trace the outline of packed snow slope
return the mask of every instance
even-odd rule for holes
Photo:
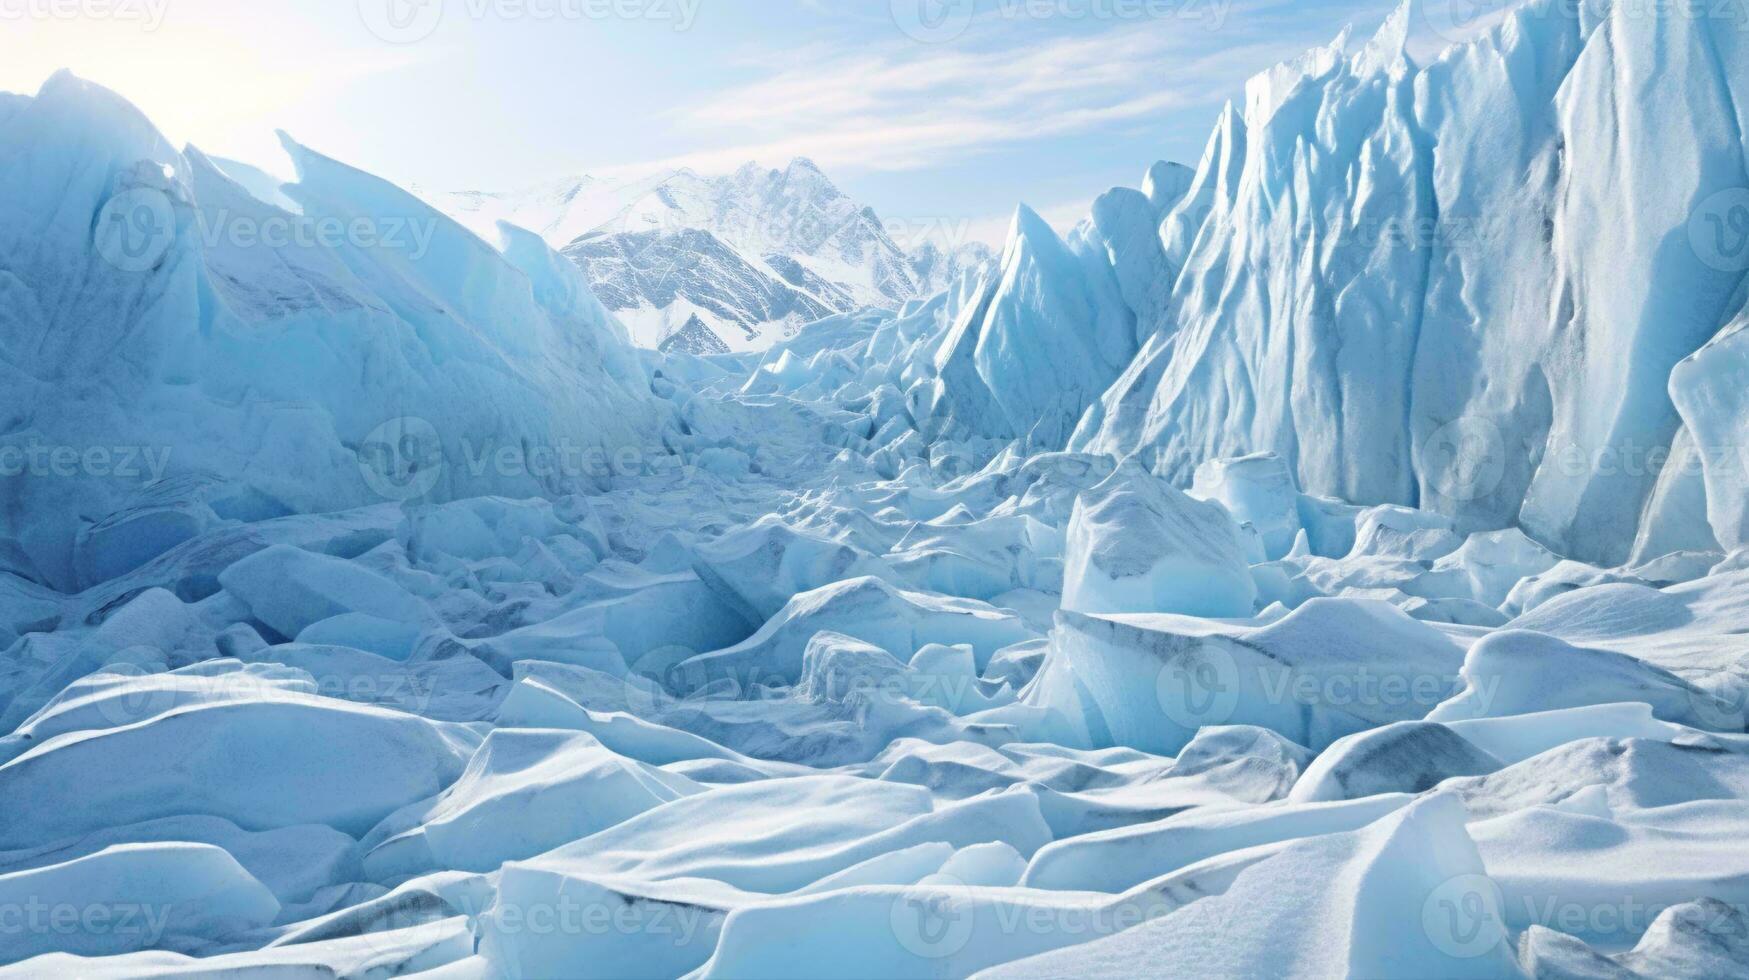
[[[507,226],[496,249],[391,186],[286,141],[301,179],[282,189],[248,169],[173,150],[119,97],[62,75],[33,97],[0,96],[0,532],[0,977],[1001,977],[1712,978],[1749,975],[1749,558],[1737,539],[1741,486],[1714,468],[1650,479],[1647,516],[1605,510],[1556,534],[1533,517],[1541,450],[1510,513],[1421,496],[1430,470],[1409,448],[1420,391],[1537,414],[1496,382],[1536,377],[1551,434],[1567,397],[1588,426],[1645,425],[1653,375],[1679,444],[1739,439],[1738,328],[1678,344],[1650,293],[1627,330],[1622,295],[1654,281],[1680,312],[1709,297],[1665,222],[1717,145],[1744,49],[1713,26],[1583,5],[1571,26],[1540,6],[1423,69],[1407,64],[1395,34],[1267,73],[1198,172],[1160,164],[1065,239],[1022,210],[999,269],[893,314],[869,310],[818,321],[765,356],[636,352],[572,266],[533,235]],[[1607,109],[1618,122],[1558,151],[1549,230],[1508,239],[1543,270],[1370,240],[1355,278],[1329,280],[1322,235],[1398,172],[1402,201],[1494,194],[1511,215],[1539,201],[1500,173],[1415,168],[1499,151]],[[1413,370],[1435,318],[1428,284],[1441,276],[1477,317],[1441,372]],[[1553,282],[1574,312],[1538,347],[1516,313]],[[1488,138],[1428,139],[1460,102]],[[1716,212],[1720,265],[1748,207]],[[1658,103],[1672,71],[1684,76],[1694,110]],[[1218,316],[1199,300],[1228,277],[1236,313]],[[1193,400],[1220,391],[1226,414],[1193,419]],[[1340,122],[1363,103],[1397,122]],[[1660,194],[1612,200],[1643,179]]]

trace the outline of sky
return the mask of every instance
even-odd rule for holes
[[[1331,38],[1346,23],[1369,35],[1395,7],[1395,0],[0,0],[0,90],[30,93],[60,67],[114,89],[141,107],[172,140],[287,174],[273,131],[282,128],[304,145],[404,185],[440,190],[504,190],[575,174],[638,176],[681,166],[723,174],[750,160],[779,168],[798,155],[810,157],[846,192],[891,222],[944,239],[1000,240],[1016,203],[1025,202],[1066,228],[1109,186],[1134,185],[1158,158],[1195,164],[1222,103],[1239,95],[1246,77]],[[1486,8],[1489,0],[1431,0],[1449,22],[1452,6]]]

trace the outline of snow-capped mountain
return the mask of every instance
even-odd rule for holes
[[[599,296],[629,328],[636,344],[658,348],[683,329],[708,331],[730,350],[764,349],[815,319],[864,307],[895,309],[910,300],[931,295],[993,256],[984,243],[920,241],[908,250],[896,241],[877,214],[847,197],[809,159],[797,158],[781,171],[749,163],[727,176],[704,176],[686,169],[636,181],[578,177],[511,193],[468,192],[426,195],[433,203],[485,236],[501,219],[534,231],[578,263]]]

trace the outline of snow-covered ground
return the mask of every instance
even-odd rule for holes
[[[1022,208],[1001,262],[924,301],[819,320],[762,355],[639,351],[571,263],[535,234],[504,225],[491,246],[413,196],[289,141],[295,185],[170,146],[121,98],[67,75],[0,102],[0,976],[622,977],[1721,977],[1749,975],[1749,558],[1743,550],[1741,330],[1749,287],[1749,37],[1670,7],[1544,0],[1427,67],[1402,55],[1403,22],[1260,76],[1195,170],[1160,164],[1138,189],[1114,189],[1066,239]],[[1468,202],[1512,233],[1452,239]]]

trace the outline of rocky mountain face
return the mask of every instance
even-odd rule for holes
[[[793,335],[806,322],[866,307],[896,309],[908,301],[933,295],[994,256],[984,243],[923,241],[902,245],[875,211],[850,199],[811,161],[799,157],[781,171],[748,163],[727,176],[705,176],[686,169],[635,182],[578,177],[512,193],[466,192],[430,196],[439,207],[486,235],[500,219],[536,232],[578,264],[604,303],[625,322],[639,345],[659,348],[684,330],[697,342],[707,333],[716,338],[703,349],[758,350]]]

